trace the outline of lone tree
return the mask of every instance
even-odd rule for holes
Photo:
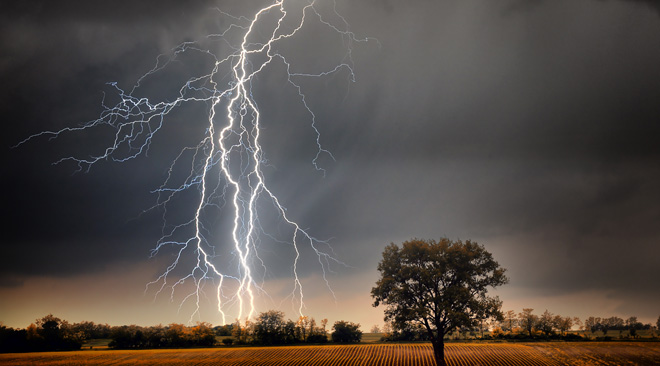
[[[471,327],[477,325],[481,319],[492,318],[502,319],[500,298],[486,296],[487,288],[503,285],[508,281],[504,273],[505,271],[481,245],[471,241],[452,241],[446,238],[439,241],[414,239],[404,242],[401,248],[392,243],[384,249],[382,261],[378,265],[380,277],[370,294],[375,300],[373,306],[386,305],[385,320],[392,320],[396,327],[402,328],[408,325],[422,325],[431,340],[437,365],[446,365],[444,358],[444,336],[458,327]]]

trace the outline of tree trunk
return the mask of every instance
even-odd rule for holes
[[[435,361],[437,366],[446,366],[446,363],[444,357],[444,341],[441,337],[439,340],[433,341],[432,342],[434,354]]]

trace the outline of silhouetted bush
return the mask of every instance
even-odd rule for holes
[[[331,336],[333,342],[340,343],[356,343],[361,341],[362,335],[362,331],[359,330],[360,324],[344,321],[337,321],[333,326],[334,331],[333,331]]]

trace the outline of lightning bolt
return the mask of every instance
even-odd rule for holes
[[[148,154],[153,142],[169,121],[169,115],[184,106],[200,106],[207,109],[204,130],[199,141],[183,148],[172,161],[165,180],[153,193],[157,195],[156,204],[145,211],[162,209],[162,235],[151,252],[152,257],[165,250],[170,250],[174,258],[161,275],[146,285],[146,291],[155,286],[155,297],[167,290],[173,302],[180,289],[185,292],[179,308],[192,300],[195,308],[189,321],[200,315],[200,303],[205,297],[205,286],[213,284],[218,311],[224,324],[230,319],[252,319],[255,313],[258,294],[268,296],[264,285],[268,268],[262,254],[265,238],[276,244],[287,244],[293,254],[291,266],[292,283],[289,298],[302,317],[305,308],[303,286],[299,270],[304,248],[310,249],[318,262],[325,284],[334,297],[327,275],[333,265],[346,265],[337,259],[327,241],[317,239],[290,217],[285,207],[269,186],[263,169],[268,163],[261,142],[263,117],[254,93],[260,75],[279,67],[284,69],[287,85],[292,87],[309,119],[309,125],[316,137],[316,153],[311,161],[313,168],[326,175],[319,161],[323,155],[334,160],[334,156],[323,147],[316,116],[308,104],[301,80],[347,74],[349,82],[355,81],[352,53],[354,44],[377,40],[356,37],[345,18],[341,16],[334,1],[322,5],[320,1],[280,0],[264,6],[251,17],[236,17],[215,8],[220,17],[230,23],[221,33],[207,35],[200,41],[183,43],[157,58],[155,66],[138,80],[128,93],[115,83],[108,84],[118,97],[116,104],[110,106],[103,100],[103,111],[98,118],[76,127],[37,133],[20,142],[17,146],[39,137],[57,138],[61,135],[106,126],[114,131],[110,143],[98,154],[86,158],[66,157],[53,163],[74,162],[80,171],[88,172],[93,165],[104,160],[123,162]],[[297,66],[278,49],[295,40],[311,22],[335,34],[343,43],[344,55],[336,65],[322,70],[307,70]],[[207,71],[187,79],[177,90],[176,98],[170,102],[138,95],[152,79],[166,72],[172,64],[182,62],[190,55],[210,61]],[[265,231],[260,223],[265,201],[290,234],[284,239]],[[229,242],[215,242],[212,215],[228,211],[232,216]],[[192,191],[196,203],[189,218],[171,223],[178,216],[172,206],[188,201]],[[231,255],[219,255],[227,245],[232,248]]]

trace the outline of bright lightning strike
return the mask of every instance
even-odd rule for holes
[[[99,161],[109,160],[123,162],[148,154],[157,135],[165,128],[173,112],[187,105],[206,109],[202,134],[197,142],[182,149],[171,163],[166,180],[154,192],[158,197],[153,209],[163,209],[162,236],[152,251],[153,256],[164,250],[172,250],[174,259],[159,277],[147,285],[147,290],[155,286],[157,295],[168,290],[173,301],[180,288],[184,295],[180,307],[189,302],[195,303],[191,321],[200,314],[200,303],[206,296],[204,289],[211,283],[222,321],[254,318],[257,295],[267,295],[264,286],[267,269],[263,251],[274,252],[276,248],[265,248],[264,239],[279,245],[286,244],[292,253],[290,299],[301,316],[304,309],[304,291],[299,269],[303,248],[315,256],[328,289],[332,292],[326,275],[332,264],[344,264],[334,257],[327,242],[316,239],[289,216],[286,209],[269,186],[263,168],[268,165],[261,137],[268,132],[261,125],[268,117],[261,114],[256,93],[263,74],[284,70],[286,83],[281,89],[291,88],[307,114],[309,125],[316,137],[316,153],[311,162],[314,168],[324,174],[319,162],[322,157],[335,159],[323,146],[316,116],[308,104],[301,80],[348,74],[348,80],[355,81],[351,48],[355,42],[368,42],[367,38],[359,39],[350,30],[346,21],[336,10],[336,3],[323,4],[319,1],[279,0],[261,8],[251,17],[235,17],[218,10],[220,17],[232,23],[221,32],[209,35],[199,42],[185,42],[174,48],[170,54],[158,56],[156,65],[139,79],[128,93],[115,83],[109,83],[119,98],[114,106],[105,106],[99,118],[76,127],[38,133],[22,141],[19,145],[40,136],[58,137],[63,134],[107,126],[113,129],[112,141],[100,154],[86,158],[66,157],[56,162],[74,161],[83,172]],[[310,24],[335,35],[344,45],[341,61],[325,69],[307,69],[297,65],[282,50],[292,47]],[[195,74],[176,87],[176,99],[160,102],[158,97],[140,95],[144,85],[157,76],[167,72],[170,65],[183,61],[191,55],[210,60],[205,71]],[[229,213],[232,218],[227,242],[214,239],[213,215]],[[286,238],[264,231],[261,215],[273,211],[288,233]],[[172,206],[191,199],[196,203],[187,220],[174,215]],[[228,245],[232,247],[231,253],[223,255]]]

